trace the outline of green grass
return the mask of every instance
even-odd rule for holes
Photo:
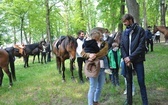
[[[89,86],[89,82],[85,80],[85,84],[80,84],[78,78],[78,74],[76,69],[74,70],[75,80],[73,81],[70,74],[69,67],[69,60],[66,61],[66,82],[62,83],[62,75],[59,74],[56,68],[55,57],[53,57],[51,62],[49,62],[46,64],[42,64],[35,62],[35,64],[32,64],[32,57],[29,62],[30,68],[23,68],[23,62],[22,58],[16,60],[15,64],[17,81],[15,81],[12,88],[8,88],[9,84],[8,79],[6,74],[4,74],[4,78],[2,87],[0,87],[0,105],[87,105],[87,94]],[[163,44],[154,44],[154,52],[150,52],[146,54],[145,71],[146,83],[147,91],[148,95],[149,105],[168,105],[168,81],[167,83],[168,75],[168,46]],[[118,88],[113,87],[110,82],[105,84],[103,89],[100,101],[101,105],[123,105],[127,95],[122,95],[125,88],[124,84],[124,80],[122,76],[120,76],[120,87]],[[133,99],[133,105],[142,105],[141,98],[138,85],[136,75],[134,80],[136,88],[136,93]]]

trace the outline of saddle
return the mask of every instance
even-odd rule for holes
[[[57,42],[56,44],[56,48],[59,49],[59,46],[66,37],[67,36],[60,36],[60,37]]]

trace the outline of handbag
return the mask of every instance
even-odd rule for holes
[[[98,59],[96,59],[92,61],[86,60],[84,67],[84,72],[87,77],[97,77],[99,73],[100,69],[100,60]]]

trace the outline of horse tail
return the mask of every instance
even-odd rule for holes
[[[16,82],[15,70],[14,57],[13,55],[9,53],[9,62],[12,75],[14,81],[15,80]]]

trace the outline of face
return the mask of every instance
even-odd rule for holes
[[[130,26],[132,23],[132,21],[130,20],[124,20],[123,23],[126,27]]]
[[[81,32],[79,36],[79,38],[83,39],[85,35],[84,32]]]

